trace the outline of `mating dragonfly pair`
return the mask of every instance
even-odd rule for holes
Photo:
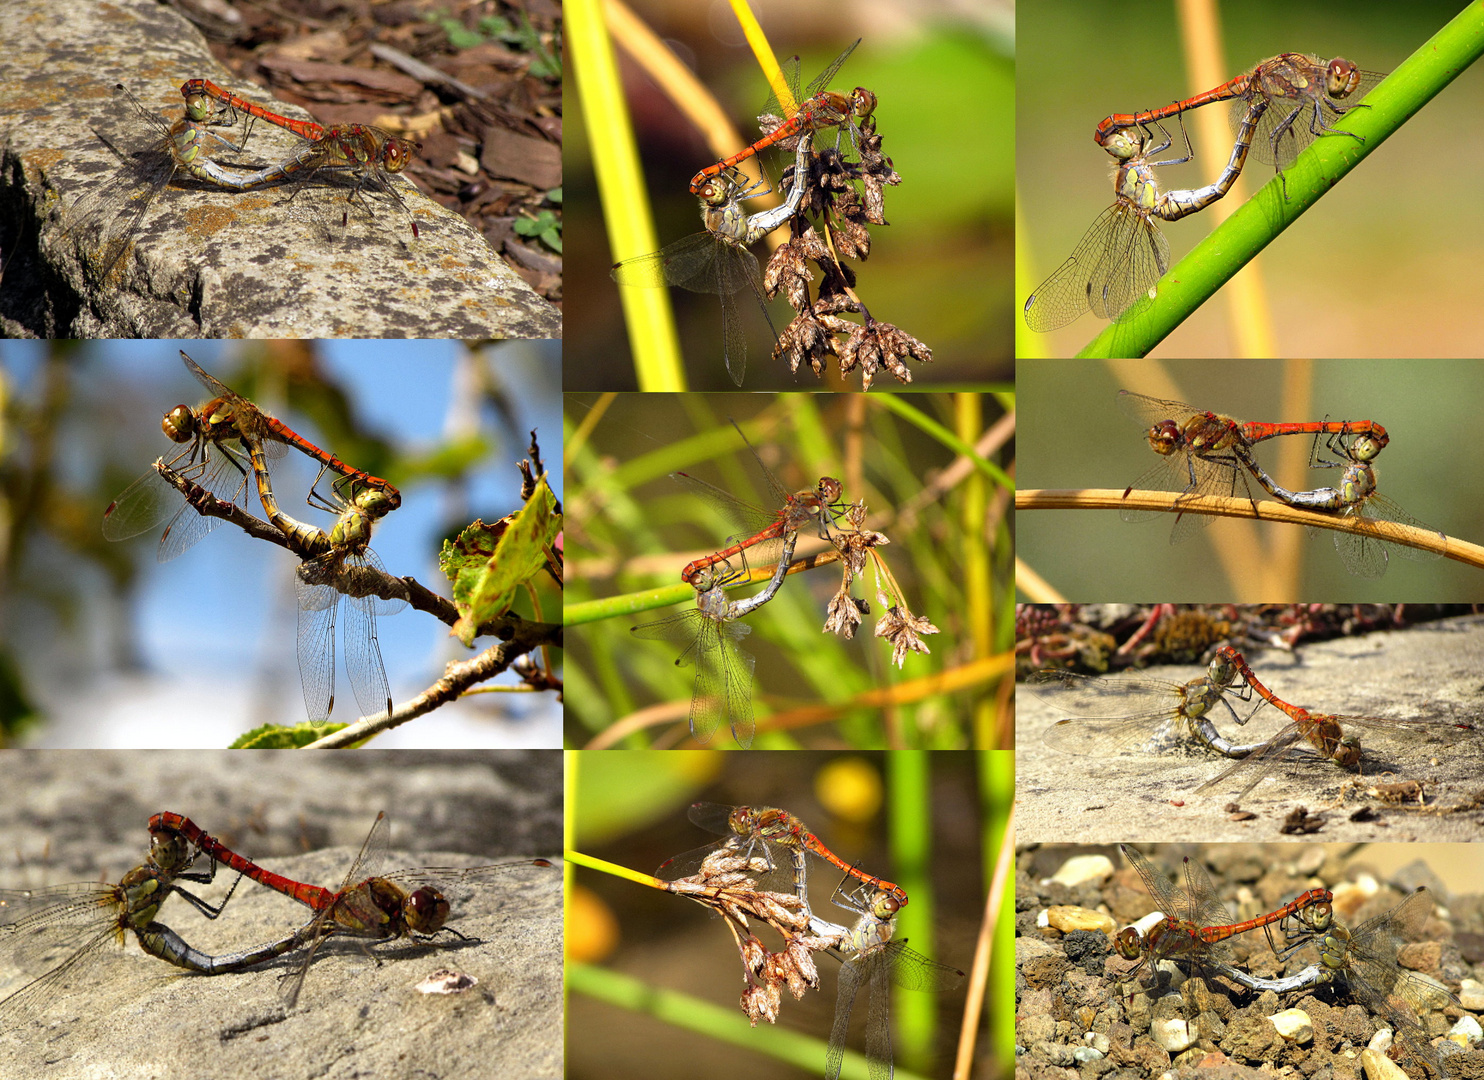
[[[421,145],[371,125],[352,124],[327,127],[279,115],[204,79],[190,79],[179,88],[185,100],[183,114],[171,124],[141,103],[123,84],[115,85],[111,107],[122,166],[101,188],[79,199],[67,214],[66,231],[93,244],[105,277],[125,253],[150,205],[177,175],[188,176],[220,189],[243,191],[274,186],[289,188],[291,198],[338,187],[350,191],[339,224],[347,226],[351,203],[371,211],[366,193],[381,195],[416,238],[420,231],[393,179],[415,160]],[[244,154],[251,130],[250,119],[237,143],[220,133],[237,125],[243,116],[266,120],[305,140],[282,160],[256,167],[220,162],[218,156]]]
[[[306,705],[311,722],[324,723],[334,706],[335,626],[342,596],[348,612],[343,628],[347,673],[363,716],[392,710],[390,690],[376,635],[376,616],[394,614],[406,607],[406,587],[390,576],[369,544],[374,524],[401,504],[400,492],[386,480],[357,469],[299,435],[209,374],[182,351],[183,364],[213,397],[199,407],[177,406],[162,419],[162,430],[180,449],[145,472],[105,509],[102,528],[106,538],[117,542],[144,533],[169,519],[158,546],[158,561],[166,562],[185,552],[217,525],[220,518],[199,513],[192,504],[203,497],[246,508],[255,489],[268,520],[292,541],[302,561],[295,574],[299,610],[298,653]],[[335,515],[335,523],[328,532],[293,519],[279,509],[272,488],[271,461],[281,458],[289,445],[320,464],[320,472],[307,497],[308,505]],[[320,491],[320,482],[333,476],[328,492]],[[181,504],[181,488],[191,497]]]
[[[1169,245],[1155,222],[1177,220],[1207,208],[1230,192],[1250,153],[1274,167],[1286,193],[1284,171],[1316,137],[1338,135],[1364,142],[1360,135],[1334,127],[1334,122],[1356,107],[1385,75],[1360,69],[1344,58],[1327,59],[1299,53],[1285,53],[1265,60],[1216,88],[1157,109],[1108,116],[1096,126],[1095,141],[1115,160],[1114,203],[1095,221],[1074,250],[1073,254],[1027,298],[1023,309],[1027,326],[1038,332],[1054,331],[1088,312],[1115,322],[1137,319],[1153,299],[1157,281],[1169,270]],[[1189,161],[1193,155],[1183,125],[1183,112],[1219,101],[1231,101],[1231,123],[1236,136],[1229,161],[1216,181],[1200,189],[1162,190],[1154,169]],[[1180,120],[1185,156],[1159,159],[1173,144],[1160,122],[1171,117]]]
[[[689,897],[721,915],[736,938],[748,968],[749,990],[743,994],[743,1005],[754,1025],[759,1018],[774,1020],[784,985],[798,998],[819,984],[812,956],[823,952],[841,959],[835,1015],[826,1056],[825,1080],[838,1080],[853,1006],[860,989],[867,990],[866,1053],[871,1080],[889,1080],[893,1072],[889,1018],[890,985],[921,991],[949,991],[962,983],[964,972],[925,957],[894,937],[897,912],[908,903],[907,891],[842,860],[796,817],[783,809],[695,803],[687,814],[693,823],[725,839],[668,860],[655,873],[665,889]],[[808,906],[807,871],[811,859],[826,863],[845,874],[831,901],[854,916],[851,926],[840,925],[814,915]],[[747,916],[767,922],[785,938],[785,949],[769,955],[747,926]]]
[[[295,1005],[310,965],[322,943],[333,936],[378,940],[409,939],[432,944],[441,933],[468,940],[447,924],[452,914],[450,898],[459,888],[484,886],[493,877],[554,864],[541,858],[464,868],[432,867],[383,873],[390,831],[388,815],[381,813],[337,890],[296,881],[270,871],[230,849],[183,815],[165,811],[150,818],[151,847],[146,862],[125,874],[117,884],[90,882],[0,893],[0,956],[30,979],[0,1001],[0,1033],[46,1013],[52,1004],[85,985],[93,966],[130,933],[147,953],[182,968],[213,976],[243,971],[295,950],[304,950],[304,956],[282,988],[285,1005]],[[305,924],[275,941],[230,954],[210,955],[194,948],[156,917],[171,894],[180,896],[208,918],[218,918],[244,875],[307,906],[312,914]],[[181,882],[210,883],[219,862],[240,872],[223,902],[213,906],[182,887]],[[192,869],[203,858],[208,864],[205,870]]]

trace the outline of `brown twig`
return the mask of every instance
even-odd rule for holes
[[[1383,541],[1430,551],[1479,568],[1484,568],[1484,548],[1437,532],[1354,515],[1342,517],[1299,509],[1280,502],[1205,496],[1190,497],[1174,492],[1134,490],[1126,493],[1116,489],[1024,489],[1016,492],[1016,509],[1124,509],[1157,510],[1275,521],[1356,533]]]
[[[405,704],[392,710],[390,714],[361,719],[336,732],[307,745],[305,749],[321,749],[346,747],[398,726],[455,699],[471,686],[500,674],[512,665],[516,659],[542,644],[546,638],[535,629],[547,624],[523,622],[525,632],[513,635],[509,641],[491,647],[472,659],[448,664],[443,676],[422,693]]]

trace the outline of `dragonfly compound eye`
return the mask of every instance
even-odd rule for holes
[[[194,437],[196,431],[195,416],[186,405],[178,405],[164,416],[161,423],[162,431],[173,441],[177,443],[184,443]]]
[[[180,833],[171,829],[160,829],[152,832],[151,839],[150,862],[164,870],[171,870],[185,867],[188,863],[189,844]]]
[[[376,489],[367,489],[360,492],[355,498],[355,506],[364,511],[374,519],[383,516],[392,509],[391,501],[384,492]]]
[[[1125,959],[1136,960],[1141,957],[1141,939],[1137,930],[1132,927],[1126,927],[1118,935],[1115,941],[1115,948],[1119,955]]]
[[[1354,64],[1342,58],[1335,58],[1328,63],[1326,70],[1326,86],[1329,96],[1336,98],[1344,98],[1354,91],[1360,80],[1360,74]]]
[[[422,934],[432,934],[442,928],[450,915],[450,905],[442,893],[432,886],[424,886],[414,891],[407,899],[404,910],[407,925],[410,929]]]

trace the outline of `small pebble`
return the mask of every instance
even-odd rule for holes
[[[1448,1037],[1467,1050],[1471,1043],[1484,1037],[1484,1029],[1473,1016],[1465,1015],[1457,1021],[1448,1033]]]
[[[1116,924],[1112,916],[1083,907],[1071,905],[1055,905],[1047,909],[1047,919],[1048,925],[1065,933],[1078,930],[1091,931],[1100,931],[1110,935],[1114,932]]]
[[[1156,1044],[1171,1054],[1179,1054],[1194,1044],[1196,1038],[1185,1019],[1175,1017],[1154,1022],[1151,1026],[1151,1035]]]
[[[1463,1008],[1475,1012],[1484,1011],[1484,984],[1474,979],[1462,979],[1458,996]]]
[[[1275,1014],[1269,1018],[1281,1036],[1287,1041],[1302,1044],[1308,1044],[1313,1038],[1312,1020],[1308,1013],[1301,1009],[1293,1008]]]
[[[1077,1047],[1072,1053],[1072,1057],[1079,1062],[1085,1063],[1100,1060],[1105,1056],[1104,1053],[1091,1046]]]
[[[1035,1044],[1034,1049],[1048,1060],[1051,1065],[1058,1067],[1070,1067],[1076,1059],[1072,1048],[1058,1043],[1042,1042]]]
[[[1293,862],[1295,872],[1306,877],[1315,874],[1323,866],[1326,856],[1325,849],[1318,845],[1304,845],[1299,855]]]
[[[1383,1053],[1369,1048],[1361,1052],[1360,1059],[1367,1080],[1407,1080],[1407,1074]]]
[[[1084,1037],[1086,1042],[1102,1054],[1106,1055],[1110,1048],[1110,1041],[1107,1035],[1099,1032],[1087,1032]]]
[[[1049,880],[1072,887],[1089,882],[1101,882],[1112,875],[1114,868],[1112,862],[1107,856],[1099,854],[1075,856],[1067,860]]]

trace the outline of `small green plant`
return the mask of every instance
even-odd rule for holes
[[[524,217],[516,219],[514,227],[516,233],[522,236],[535,236],[557,252],[562,254],[561,220],[549,210],[542,210],[534,217]]]
[[[461,21],[445,12],[436,12],[426,15],[427,21],[437,23],[443,30],[451,46],[457,49],[469,49],[491,40],[498,40],[532,56],[529,72],[533,77],[560,80],[562,74],[560,55],[560,31],[553,35],[552,48],[548,46],[523,13],[518,26],[503,16],[489,16],[479,20],[475,29],[466,28]]]

